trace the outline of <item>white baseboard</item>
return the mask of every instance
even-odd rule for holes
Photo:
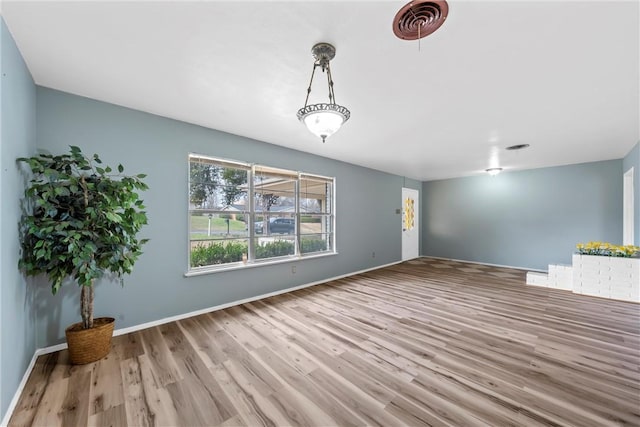
[[[8,407],[4,417],[0,423],[0,427],[5,427],[7,426],[15,408],[18,402],[20,396],[26,385],[29,376],[35,364],[37,357],[40,355],[37,348],[25,372],[16,392],[13,397]]]
[[[256,296],[223,304],[182,314],[169,317],[124,328],[115,330],[113,335],[117,336],[146,329],[179,320],[251,302],[279,295],[341,279],[351,276],[395,265],[404,261],[398,261],[390,263],[317,281]],[[28,367],[18,387],[4,417],[0,423],[0,427],[7,426],[33,368],[37,357],[47,354],[62,350],[67,348],[67,342],[38,349],[37,348]]]
[[[317,281],[256,296],[219,305],[178,315],[173,316],[121,329],[114,331],[114,336],[121,335],[180,320],[211,312],[216,311],[243,304],[256,301],[290,292],[325,283],[351,276],[387,267],[401,263],[402,261],[395,262],[358,271]]]
[[[495,267],[508,268],[522,270],[526,271],[543,272],[547,272],[546,270],[542,270],[538,269],[522,267],[489,263],[483,262],[472,261],[464,260],[447,258],[443,257],[429,256],[421,256],[421,258],[428,258],[444,260],[476,264],[491,266]]]

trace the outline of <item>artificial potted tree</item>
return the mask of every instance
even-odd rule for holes
[[[17,159],[29,166],[33,175],[25,191],[24,211],[20,225],[22,250],[19,266],[28,276],[43,274],[50,280],[52,293],[56,294],[65,282],[75,281],[80,288],[80,305],[82,322],[70,326],[65,330],[71,363],[86,364],[100,359],[108,354],[114,327],[114,318],[93,318],[95,281],[104,277],[119,279],[121,285],[123,275],[130,273],[147,239],[138,239],[138,233],[148,219],[138,192],[149,188],[143,181],[144,174],[132,176],[124,175],[123,165],[118,165],[117,171],[101,166],[99,155],[85,156],[77,146],[71,146],[69,154],[55,155],[42,153],[32,157]]]

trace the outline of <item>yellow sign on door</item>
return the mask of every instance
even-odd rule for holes
[[[415,227],[414,204],[415,202],[413,198],[405,198],[404,203],[403,227],[406,230],[411,230]]]

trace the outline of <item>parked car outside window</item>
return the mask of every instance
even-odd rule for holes
[[[291,218],[271,218],[269,222],[269,232],[272,234],[280,233],[281,234],[291,234],[295,232],[295,220]],[[260,221],[255,223],[255,234],[261,234],[265,233],[264,226],[264,221]]]

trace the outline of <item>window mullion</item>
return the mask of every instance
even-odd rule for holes
[[[331,243],[331,247],[328,249],[335,252],[337,247],[337,242],[336,235],[337,237],[336,214],[336,181],[334,177],[329,188],[330,188],[331,208],[330,216],[331,226],[331,234],[332,238]],[[329,203],[328,199],[325,203]]]
[[[300,204],[300,175],[299,173],[294,185],[295,192],[294,196],[295,210],[295,232],[294,243],[295,241],[294,255],[301,256],[302,252],[301,247],[301,237]]]
[[[248,187],[249,211],[249,217],[250,221],[249,228],[248,255],[248,260],[252,262],[255,261],[255,224],[256,220],[255,215],[255,206],[254,185],[254,181],[255,165],[252,165],[250,170],[248,172]]]

